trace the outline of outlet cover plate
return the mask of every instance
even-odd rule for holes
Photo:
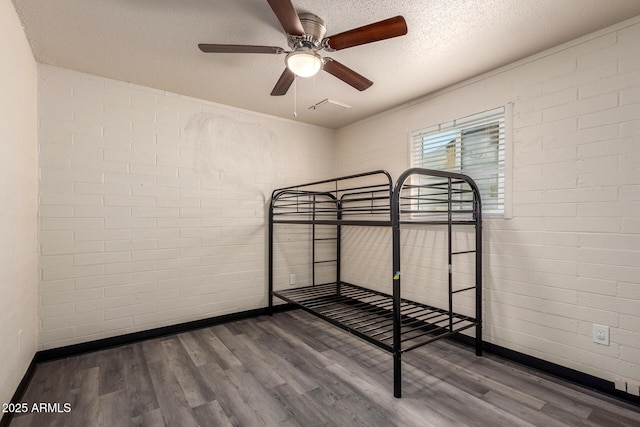
[[[609,327],[603,325],[593,324],[593,342],[599,344],[608,346],[610,345],[609,336]]]

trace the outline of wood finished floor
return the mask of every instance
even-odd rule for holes
[[[439,341],[404,355],[403,399],[395,399],[392,394],[392,361],[390,355],[304,312],[290,311],[119,347],[38,365],[22,402],[71,403],[70,413],[31,413],[14,417],[10,426],[314,426],[532,426],[640,426],[640,408],[557,380],[492,356],[476,357],[471,349],[449,342]]]

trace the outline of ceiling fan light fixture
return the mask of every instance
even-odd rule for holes
[[[288,54],[285,59],[286,66],[296,75],[302,77],[311,77],[318,73],[322,67],[322,58],[315,51],[308,49],[294,51]]]

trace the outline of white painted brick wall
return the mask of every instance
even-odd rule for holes
[[[12,397],[28,369],[37,349],[37,260],[36,255],[37,233],[37,84],[37,67],[26,36],[13,4],[7,1],[0,1],[0,26],[2,34],[0,41],[0,178],[0,323],[0,403],[12,402]]]
[[[338,131],[338,163],[339,175],[384,167],[395,176],[408,167],[408,132],[513,102],[513,220],[486,219],[484,237],[485,339],[496,344],[612,381],[622,378],[637,383],[640,377],[640,164],[640,17],[511,65],[430,96],[409,107],[372,118]],[[369,255],[361,252],[377,237],[359,235],[364,244],[347,253],[356,264],[343,268],[350,280],[390,291],[391,259],[377,276],[371,274],[381,269],[380,248],[374,248]],[[428,265],[421,273],[430,275],[427,286],[409,282],[404,295],[440,302],[438,269]],[[611,346],[592,344],[592,323],[611,326]],[[404,250],[405,268],[419,273],[411,254],[435,244],[423,240],[421,249],[416,246]]]
[[[183,322],[266,306],[266,202],[273,188],[332,176],[335,171],[335,135],[333,131],[215,105],[194,99],[47,66],[40,66],[39,123],[39,271],[40,350]]]

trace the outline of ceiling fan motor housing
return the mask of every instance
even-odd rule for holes
[[[300,36],[288,35],[288,40],[289,46],[293,49],[300,47],[318,48],[320,45],[326,33],[326,28],[322,19],[316,15],[309,13],[299,13],[299,18],[305,33],[304,35]]]

